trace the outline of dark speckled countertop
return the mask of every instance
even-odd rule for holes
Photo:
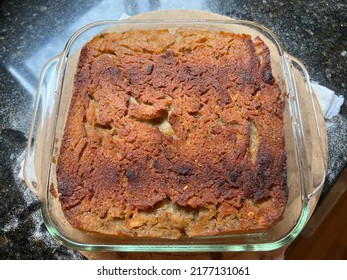
[[[187,9],[204,10],[222,14],[235,18],[255,21],[267,27],[277,34],[287,51],[304,62],[313,80],[333,90],[338,94],[347,97],[347,2],[343,0],[331,1],[315,0],[243,1],[203,0],[195,1],[177,0],[173,1],[155,0],[134,1],[126,0],[113,1],[109,0],[97,1],[51,1],[33,0],[29,1],[2,1],[0,9],[0,182],[0,259],[84,259],[82,255],[59,244],[47,231],[42,220],[39,202],[35,195],[28,190],[17,175],[19,171],[28,136],[34,97],[39,74],[46,60],[61,52],[67,39],[80,27],[90,22],[103,19],[118,19],[123,12],[132,15],[157,9]],[[347,107],[345,101],[339,115],[327,122],[329,145],[329,159],[327,176],[322,197],[330,191],[338,177],[347,164]]]

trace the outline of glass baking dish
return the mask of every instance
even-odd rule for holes
[[[301,62],[287,54],[275,35],[267,29],[253,22],[233,20],[127,20],[125,21],[105,21],[92,23],[80,29],[69,39],[63,52],[49,60],[42,70],[39,81],[24,164],[24,176],[26,184],[40,199],[43,218],[48,231],[64,245],[79,250],[126,251],[176,252],[231,251],[268,251],[285,247],[300,233],[316,206],[325,177],[326,167],[326,156],[323,151],[321,138],[323,133],[317,122],[318,115],[308,74]],[[56,173],[56,164],[72,91],[72,86],[80,49],[86,43],[99,33],[113,31],[124,31],[134,29],[152,29],[167,28],[171,30],[183,27],[251,34],[253,38],[259,35],[271,50],[271,63],[274,77],[280,85],[285,103],[285,135],[287,158],[289,197],[287,206],[282,220],[264,232],[205,237],[186,237],[175,240],[158,238],[124,238],[84,232],[73,228],[64,217],[57,194]]]

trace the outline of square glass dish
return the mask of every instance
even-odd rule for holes
[[[43,219],[50,233],[66,246],[79,250],[126,251],[165,251],[170,252],[187,251],[191,252],[216,251],[268,251],[278,249],[287,245],[300,233],[316,206],[325,177],[326,167],[326,158],[321,140],[324,133],[319,126],[317,121],[319,117],[307,72],[301,62],[287,54],[275,35],[267,29],[253,22],[234,20],[128,20],[124,21],[105,21],[92,23],[80,29],[71,37],[62,53],[48,61],[41,73],[35,102],[32,122],[24,164],[24,177],[27,185],[40,199]],[[198,29],[250,34],[254,38],[258,35],[270,49],[273,74],[282,91],[285,104],[284,126],[287,158],[287,182],[289,190],[288,203],[282,219],[268,230],[261,232],[198,237],[184,237],[176,240],[159,238],[128,238],[84,232],[72,227],[65,218],[57,194],[56,165],[72,92],[74,77],[81,47],[99,33],[114,31],[125,31],[135,29],[164,29],[174,30],[181,27]]]

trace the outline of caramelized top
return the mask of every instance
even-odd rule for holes
[[[61,146],[57,172],[58,188],[63,209],[70,209],[85,199],[90,200],[90,209],[101,217],[111,211],[118,217],[124,217],[131,210],[141,210],[148,209],[166,198],[181,206],[209,208],[218,205],[240,207],[246,198],[255,202],[267,199],[274,188],[281,188],[283,199],[287,197],[283,125],[283,103],[280,90],[271,73],[269,50],[261,39],[242,34],[183,29],[171,34],[168,30],[137,30],[120,33],[106,33],[96,37],[82,48],[75,79],[70,109]]]

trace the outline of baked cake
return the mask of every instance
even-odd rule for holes
[[[286,179],[286,159],[283,122],[284,103],[281,91],[272,74],[269,49],[259,37],[253,38],[249,35],[190,29],[180,29],[173,31],[163,30],[134,30],[116,33],[107,33],[96,36],[81,49],[69,111],[58,157],[57,176],[59,197],[64,214],[71,225],[82,230],[110,235],[125,236],[171,238],[218,235],[228,233],[261,231],[270,227],[280,220],[286,206],[288,194]]]

